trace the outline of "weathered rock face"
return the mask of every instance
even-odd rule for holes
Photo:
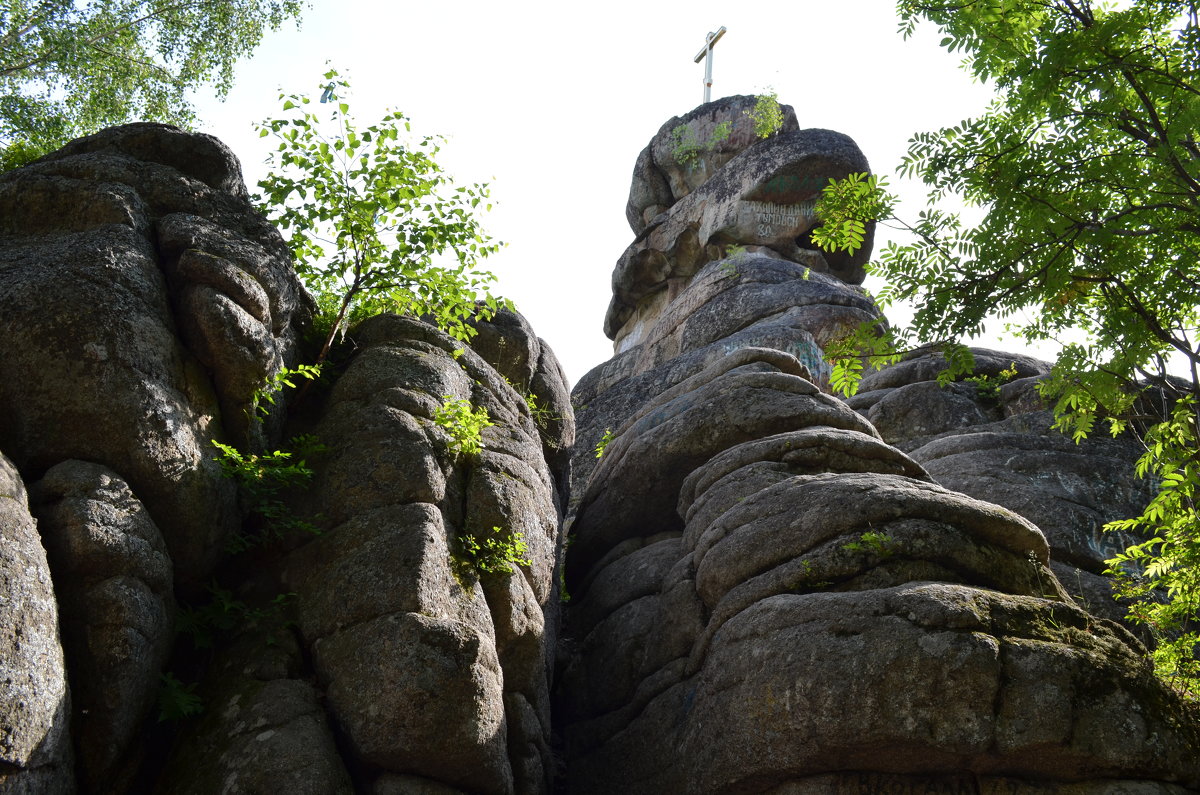
[[[566,582],[571,597],[557,696],[569,791],[586,793],[1106,792],[1180,792],[1200,786],[1198,716],[1152,677],[1143,646],[1121,626],[1077,605],[1075,581],[1060,582],[1054,572],[1097,576],[1098,522],[1146,497],[1129,478],[1129,459],[1119,442],[1070,451],[1053,436],[1031,389],[1044,364],[980,351],[980,373],[1016,368],[1018,379],[983,397],[972,383],[937,388],[938,362],[918,357],[870,378],[849,405],[824,393],[823,346],[878,311],[852,283],[860,278],[855,262],[837,261],[741,223],[741,209],[782,174],[799,186],[867,168],[851,141],[827,131],[792,131],[706,165],[693,182],[651,167],[675,119],[655,137],[635,169],[629,216],[639,238],[617,264],[607,329],[618,355],[585,376],[573,394],[580,425],[574,460]],[[1085,483],[1084,471],[1099,460],[1112,481]],[[716,120],[725,108],[704,106],[691,117]],[[787,231],[792,243],[815,223],[810,217]],[[609,438],[598,461],[590,448]]]
[[[72,750],[69,735],[70,697],[62,647],[59,640],[59,617],[48,563],[29,509],[25,487],[14,465],[0,455],[0,642],[0,791],[16,793],[65,793],[73,791]]]
[[[552,351],[514,311],[480,323],[474,349],[416,320],[381,315],[362,325],[356,351],[327,392],[314,391],[300,428],[326,443],[313,482],[288,498],[294,516],[309,521],[319,535],[286,529],[266,534],[214,460],[213,438],[252,455],[284,444],[283,400],[265,421],[255,420],[255,392],[284,367],[301,361],[300,333],[314,306],[299,284],[281,236],[250,207],[236,160],[218,140],[144,123],[103,131],[0,179],[0,337],[9,352],[0,363],[0,496],[0,569],[7,597],[0,600],[0,792],[549,792],[552,787],[549,692],[557,625],[560,525],[574,424],[565,377]],[[456,452],[434,413],[456,399],[489,413],[479,454]],[[203,712],[191,720],[157,723],[156,697],[165,712],[190,710],[197,695]],[[230,537],[260,539],[248,552],[229,552]]]
[[[321,535],[291,538],[244,583],[250,594],[286,593],[296,629],[249,627],[226,649],[205,679],[204,699],[215,707],[179,741],[163,778],[168,792],[202,793],[234,783],[242,792],[280,787],[297,792],[424,792],[541,793],[552,789],[549,691],[557,624],[560,500],[546,454],[569,447],[570,414],[540,427],[515,383],[528,382],[546,404],[567,392],[549,348],[533,347],[533,355],[504,359],[514,339],[537,340],[513,331],[528,325],[511,313],[480,327],[480,348],[513,376],[518,363],[537,362],[520,380],[503,375],[473,349],[416,320],[388,315],[368,319],[355,333],[358,349],[324,400],[312,433],[326,442],[312,486],[294,500],[294,510],[319,522]],[[492,425],[483,429],[479,454],[458,453],[434,415],[445,402],[460,400],[487,411]],[[470,542],[483,549],[522,541],[525,566],[472,554]]]
[[[853,141],[841,134],[825,130],[797,130],[778,134],[736,154],[708,179],[657,216],[644,228],[619,260],[613,274],[613,296],[605,321],[605,333],[617,342],[618,353],[640,341],[639,331],[662,310],[661,292],[668,292],[667,300],[704,265],[730,254],[733,246],[765,251],[853,285],[862,282],[869,244],[852,255],[821,255],[807,237],[818,222],[814,213],[815,200],[829,179],[869,170],[868,163]]]
[[[369,319],[357,333],[361,349],[336,385],[315,434],[332,442],[313,489],[330,531],[291,554],[282,575],[285,586],[296,593],[299,630],[329,700],[330,710],[357,761],[379,772],[415,775],[475,793],[542,792],[549,790],[549,654],[546,611],[556,604],[554,572],[558,557],[558,498],[542,453],[542,441],[525,401],[496,371],[469,348],[455,359],[460,343],[423,324],[391,315]],[[439,405],[452,398],[486,409],[494,425],[483,431],[483,450],[476,456],[454,455],[446,432],[431,420]],[[527,546],[528,565],[506,573],[480,573],[465,545],[469,536],[484,544],[520,537]]]
[[[59,462],[75,459],[104,464],[127,482],[161,529],[181,579],[198,580],[210,570],[237,521],[232,482],[220,478],[208,441],[216,435],[250,448],[262,442],[245,414],[255,390],[295,355],[294,317],[309,311],[282,239],[248,204],[237,161],[219,141],[161,125],[141,124],[115,128],[75,142],[29,166],[0,176],[0,337],[6,354],[0,362],[0,446],[23,472],[35,478]]]
[[[1105,561],[1134,542],[1132,535],[1102,531],[1106,522],[1139,514],[1152,495],[1152,483],[1135,478],[1134,465],[1141,452],[1139,442],[1127,435],[1114,439],[1100,433],[1078,443],[1052,429],[1052,415],[1037,393],[1037,384],[1049,370],[1048,364],[1022,356],[975,348],[976,374],[990,379],[992,383],[960,382],[941,389],[934,380],[945,365],[939,354],[922,353],[864,378],[860,392],[848,401],[879,430],[885,440],[910,453],[942,485],[1004,506],[1035,523],[1045,533],[1051,549],[1052,567],[1067,591],[1093,614],[1122,621],[1125,610],[1112,597],[1108,580],[1103,576]]]
[[[383,314],[363,322],[328,384],[314,390],[298,416],[253,420],[254,390],[301,355],[299,337],[311,309],[279,237],[248,205],[236,161],[218,141],[160,125],[133,125],[93,135],[0,180],[0,412],[0,793],[489,793],[1180,793],[1200,790],[1200,717],[1153,678],[1140,641],[1104,615],[1102,562],[1121,541],[1099,534],[1102,522],[1140,509],[1147,491],[1128,474],[1134,451],[1120,439],[1075,446],[1053,434],[1034,389],[1044,364],[995,352],[976,353],[983,375],[1017,374],[992,390],[969,382],[937,387],[938,357],[921,354],[868,378],[851,402],[828,395],[824,346],[878,311],[856,283],[862,258],[827,258],[805,242],[816,220],[804,208],[827,178],[867,168],[853,141],[830,131],[800,130],[789,108],[782,134],[758,142],[749,131],[749,98],[728,98],[668,122],[638,159],[628,211],[638,239],[617,264],[608,329],[618,352],[569,394],[555,355],[515,311],[479,323],[471,346],[414,319]],[[251,454],[276,449],[296,433],[313,434],[327,448],[309,460],[314,478],[285,495],[292,524],[265,529],[211,459],[214,437]],[[452,404],[488,412],[478,453],[461,449],[439,411]],[[683,125],[701,141],[725,121],[732,134],[684,165],[674,155],[675,130]],[[193,719],[157,722],[155,699],[166,714],[202,706]],[[564,582],[571,595],[564,637],[558,624]],[[234,533],[252,547],[235,554],[224,543]],[[560,529],[570,515],[569,555]]]
[[[640,234],[654,218],[703,184],[733,157],[758,141],[751,115],[758,98],[749,96],[731,96],[708,103],[680,117],[667,121],[637,158],[626,210],[627,218],[635,234]],[[793,108],[784,104],[781,132],[790,133],[799,129]],[[724,124],[727,134],[722,138],[717,129]],[[690,151],[690,156],[682,156],[681,152]]]
[[[150,713],[173,639],[174,605],[171,564],[161,533],[123,480],[105,467],[79,461],[67,461],[52,467],[33,489],[33,501],[55,581],[73,696],[72,722],[83,789],[96,792],[126,782],[142,760],[133,740]]]

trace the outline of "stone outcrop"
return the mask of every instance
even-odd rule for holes
[[[0,625],[0,793],[67,793],[73,791],[72,748],[69,736],[70,697],[64,656],[59,637],[59,614],[46,555],[29,509],[26,489],[16,469],[8,459],[0,456]]]
[[[1102,563],[1124,540],[1100,533],[1103,522],[1138,511],[1149,491],[1129,474],[1136,451],[1124,438],[1075,444],[1055,434],[1036,390],[1046,364],[994,351],[975,351],[980,379],[938,386],[943,361],[927,350],[866,378],[853,400],[829,395],[825,347],[879,311],[858,284],[867,252],[830,257],[811,246],[812,201],[829,178],[868,169],[861,151],[843,134],[801,129],[789,107],[780,133],[759,141],[746,114],[754,98],[729,97],[667,122],[637,159],[627,211],[636,239],[617,262],[606,329],[617,351],[570,392],[555,354],[515,310],[476,323],[470,345],[414,318],[380,314],[359,324],[301,405],[281,395],[263,417],[255,393],[284,368],[311,359],[302,340],[314,306],[296,278],[283,239],[249,204],[236,159],[216,139],[144,123],[99,132],[0,180],[0,613],[0,793],[324,793],[537,795],[541,793],[1180,793],[1200,791],[1200,715],[1154,677],[1142,642],[1116,621]],[[272,450],[293,449],[310,471],[268,506],[223,473],[213,440],[268,468]],[[481,417],[478,451],[464,449],[453,405]],[[681,160],[680,140],[711,141]]]
[[[734,245],[754,250],[763,249],[822,273],[830,273],[846,283],[857,284],[862,282],[868,246],[851,255],[824,256],[807,237],[818,222],[814,213],[815,200],[829,180],[868,170],[868,163],[852,139],[828,130],[799,130],[779,134],[737,154],[709,179],[652,220],[619,259],[612,278],[613,296],[605,320],[605,334],[616,340],[618,352],[640,341],[638,332],[674,295],[670,294],[697,273],[702,266],[730,253]]]
[[[935,380],[945,364],[938,353],[922,352],[881,371],[867,374],[858,393],[847,402],[867,418],[888,442],[910,453],[941,485],[1005,506],[1036,524],[1048,538],[1054,571],[1069,593],[1092,614],[1123,621],[1125,609],[1113,599],[1104,562],[1136,541],[1132,535],[1102,530],[1107,522],[1139,514],[1152,495],[1152,483],[1135,477],[1135,464],[1142,451],[1139,442],[1128,433],[1115,439],[1099,433],[1077,443],[1053,429],[1052,413],[1036,390],[1040,380],[1050,371],[1047,364],[1024,356],[975,348],[975,381],[960,381],[942,389]]]
[[[825,131],[794,131],[737,151],[665,199],[646,202],[654,182],[643,152],[635,171],[630,205],[653,207],[654,217],[629,218],[639,238],[616,264],[607,330],[617,354],[584,377],[574,391],[579,433],[573,469],[566,581],[570,596],[557,696],[569,791],[586,793],[1081,792],[1181,792],[1200,786],[1197,715],[1154,679],[1139,639],[1078,599],[1080,578],[1096,577],[1105,542],[1096,543],[1100,521],[1141,504],[1147,492],[1131,478],[1127,449],[1118,441],[1079,449],[1053,434],[1033,387],[1046,366],[1030,359],[979,351],[980,373],[997,378],[994,396],[971,382],[938,388],[936,356],[916,357],[868,378],[849,405],[825,393],[824,346],[878,311],[859,288],[861,256],[833,261],[797,241],[817,220],[811,217],[776,238],[741,222],[740,210],[779,174],[802,186],[867,168],[851,141]],[[1111,479],[1085,484],[1080,476],[1094,460]],[[660,152],[673,119],[646,149]],[[702,120],[724,111],[704,105],[692,115]],[[1001,370],[1015,371],[1014,381],[999,384]]]
[[[637,158],[626,208],[626,216],[634,233],[639,234],[659,215],[704,183],[731,159],[758,141],[751,115],[758,98],[749,96],[730,96],[708,103],[680,117],[674,117],[665,123]],[[783,117],[781,132],[790,133],[799,129],[794,110],[786,105],[780,107]],[[679,153],[686,147],[691,150],[691,156],[683,159]],[[727,129],[727,134],[721,137],[718,127]]]
[[[246,414],[255,390],[295,356],[296,325],[310,311],[280,234],[248,206],[237,160],[219,140],[143,123],[116,128],[77,141],[29,166],[0,177],[0,338],[7,353],[0,362],[0,445],[22,472],[36,477],[61,461],[76,459],[105,465],[123,478],[157,521],[181,580],[200,581],[210,572],[237,521],[234,488],[212,461],[209,440],[215,436],[252,447],[261,445]]]
[[[135,740],[154,705],[160,678],[173,642],[175,609],[171,563],[161,533],[125,481],[104,466],[69,460],[51,468],[32,490],[41,538],[48,554],[62,616],[62,639],[66,650],[74,710],[72,718],[80,774],[86,790],[100,790],[127,782],[142,759]]]
[[[455,358],[462,344],[419,322],[391,315],[369,319],[358,331],[359,351],[335,386],[315,434],[332,442],[314,482],[314,499],[330,530],[289,555],[282,577],[286,588],[296,593],[299,631],[329,700],[330,710],[358,761],[381,771],[417,775],[474,793],[544,792],[549,790],[549,664],[546,610],[556,605],[555,570],[558,558],[558,502],[537,427],[524,400],[495,369],[468,348]],[[448,398],[486,409],[494,425],[483,430],[483,449],[477,456],[455,455],[445,431],[431,420],[438,407]],[[483,544],[521,537],[529,564],[507,573],[480,573],[471,563],[466,537]]]
[[[0,336],[9,352],[0,364],[3,519],[3,568],[0,792],[550,792],[553,786],[549,689],[556,641],[561,516],[574,431],[567,384],[553,352],[515,311],[476,324],[475,349],[413,319],[382,315],[364,323],[326,388],[315,389],[296,426],[288,428],[284,395],[263,418],[255,394],[284,367],[303,361],[302,335],[314,305],[300,285],[281,236],[250,206],[237,162],[220,141],[162,125],[139,124],[103,131],[0,178]],[[300,431],[314,435],[326,449],[311,460],[315,480],[285,496],[294,521],[275,526],[218,466],[212,440],[235,446],[247,456],[279,448]],[[479,453],[460,452],[435,413],[457,399],[489,417]]]

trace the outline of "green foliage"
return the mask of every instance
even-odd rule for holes
[[[1070,331],[1083,340],[1063,346],[1041,394],[1055,403],[1056,427],[1079,440],[1103,421],[1111,433],[1138,426],[1149,451],[1141,468],[1167,485],[1142,516],[1113,525],[1148,535],[1117,560],[1130,575],[1131,617],[1164,629],[1157,656],[1160,672],[1195,692],[1200,686],[1193,658],[1200,607],[1189,583],[1200,526],[1192,513],[1192,473],[1200,454],[1195,432],[1200,395],[1200,281],[1195,266],[1200,248],[1200,29],[1195,6],[1175,0],[1140,0],[1104,6],[1085,0],[972,0],[953,4],[900,0],[901,31],[907,36],[923,18],[941,29],[945,48],[962,53],[971,74],[994,85],[997,97],[983,116],[913,137],[899,173],[930,185],[930,204],[910,223],[894,217],[883,189],[853,191],[848,206],[829,210],[824,246],[841,247],[855,238],[844,221],[873,217],[892,222],[911,236],[911,242],[889,244],[868,271],[888,283],[879,301],[913,300],[918,308],[909,329],[857,335],[864,348],[841,351],[842,356],[883,355],[922,342],[941,343],[978,336],[992,318],[1024,318],[1009,328],[1031,342],[1059,339]],[[936,205],[950,196],[982,209],[983,219],[974,227]],[[966,358],[953,354],[951,378],[961,376]],[[1169,377],[1170,356],[1188,377]],[[1166,605],[1153,595],[1165,591]]]
[[[160,674],[160,687],[157,695],[158,717],[159,722],[183,720],[203,712],[203,701],[195,692],[198,684],[194,682],[186,685],[169,672]]]
[[[597,459],[602,457],[609,443],[613,440],[614,436],[611,428],[606,428],[602,436],[595,447],[595,455]]]
[[[307,463],[307,458],[324,452],[327,448],[312,435],[300,435],[290,441],[290,451],[278,450],[261,455],[244,454],[231,446],[212,440],[219,453],[215,459],[224,477],[235,480],[248,502],[251,513],[262,522],[261,530],[256,534],[239,533],[229,542],[230,552],[241,552],[257,544],[263,544],[282,537],[289,531],[301,531],[318,535],[320,531],[315,525],[296,516],[285,506],[282,497],[285,490],[308,483],[314,473]]]
[[[255,416],[261,420],[270,413],[270,408],[275,405],[275,396],[285,388],[295,389],[297,379],[303,379],[309,382],[315,381],[320,377],[322,365],[314,365],[300,364],[293,368],[283,368],[266,382],[264,386],[254,392],[252,402]]]
[[[491,207],[487,185],[454,186],[435,160],[441,139],[432,135],[412,139],[410,121],[401,113],[389,112],[376,124],[359,130],[353,122],[345,96],[350,86],[332,70],[325,74],[326,94],[333,98],[327,120],[310,111],[311,98],[300,95],[280,95],[286,117],[269,120],[258,126],[261,136],[273,135],[279,143],[268,163],[276,170],[260,183],[259,206],[283,229],[295,258],[296,270],[327,315],[328,332],[315,364],[323,363],[333,341],[351,317],[388,311],[423,316],[458,339],[469,340],[476,330],[466,322],[476,315],[488,320],[504,302],[487,293],[493,274],[475,268],[481,259],[500,248],[481,229],[475,212]]]
[[[558,568],[559,602],[562,604],[569,604],[572,598],[568,590],[566,582],[566,569],[565,564],[560,564]]]
[[[459,537],[467,556],[474,567],[481,573],[493,574],[502,573],[506,574],[514,571],[514,566],[528,567],[532,564],[527,557],[528,547],[521,532],[508,533],[499,527],[493,527],[492,534],[479,541],[474,535],[466,534]]]
[[[288,604],[295,598],[295,594],[279,594],[265,607],[251,608],[243,601],[235,598],[233,592],[213,581],[206,588],[209,598],[198,606],[182,606],[178,612],[176,622],[176,633],[189,637],[195,650],[210,649],[221,636],[240,628],[252,628],[284,623],[284,612]]]
[[[843,545],[843,549],[852,552],[874,555],[884,560],[895,554],[894,539],[889,535],[875,531],[867,531],[862,533],[858,541],[850,542]]]
[[[475,410],[469,400],[455,399],[450,396],[444,396],[445,402],[434,413],[432,420],[450,435],[450,449],[458,455],[478,455],[482,449],[482,429],[495,425],[490,420],[486,407]]]
[[[703,142],[699,141],[693,128],[687,124],[682,124],[674,128],[671,133],[673,144],[672,153],[675,159],[680,165],[689,166],[693,164],[701,153],[713,151],[716,146],[728,138],[732,131],[732,122],[724,121],[715,126],[707,141]]]
[[[736,279],[740,274],[738,267],[739,263],[747,256],[747,252],[746,247],[738,245],[729,245],[724,252],[724,258],[719,267],[724,278]]]
[[[152,120],[187,126],[196,120],[190,98],[195,89],[211,82],[220,97],[232,86],[234,63],[257,48],[265,29],[276,29],[287,19],[300,16],[302,0],[193,0],[184,3],[161,0],[92,0],[88,2],[9,0],[0,7],[0,171],[16,167],[63,145],[70,139],[115,124],[136,120]]]
[[[826,355],[833,364],[830,382],[833,392],[849,396],[856,394],[866,365],[876,369],[898,362],[902,357],[900,344],[893,329],[878,318],[864,323],[848,332],[845,336],[830,342],[826,347]]]
[[[1016,377],[1017,373],[1015,362],[1010,364],[1010,367],[1000,371],[997,376],[989,376],[982,374],[967,377],[961,380],[975,385],[977,394],[980,398],[993,401],[997,400],[1002,386]]]
[[[784,115],[775,91],[769,88],[767,92],[756,96],[756,104],[752,109],[746,112],[752,119],[756,136],[762,140],[775,134],[783,127]]]
[[[864,172],[851,174],[842,180],[831,179],[823,189],[815,208],[816,215],[822,223],[812,231],[812,241],[824,250],[832,252],[840,250],[852,253],[861,247],[865,238],[867,223],[891,216],[896,199],[886,191],[887,183],[885,179]]]
[[[1197,428],[1194,399],[1189,396],[1177,401],[1169,420],[1156,424],[1145,436],[1147,449],[1136,465],[1139,476],[1154,476],[1159,482],[1158,492],[1140,517],[1108,523],[1106,530],[1138,532],[1146,538],[1108,561],[1108,573],[1115,578],[1117,596],[1133,600],[1129,618],[1149,628],[1158,642],[1154,654],[1157,669],[1176,685],[1200,698],[1200,662],[1196,659],[1200,640],[1200,513],[1196,510],[1200,495],[1200,438]]]
[[[538,428],[544,431],[549,427],[550,423],[561,421],[562,417],[547,407],[543,406],[538,403],[537,395],[533,393],[529,393],[523,396],[523,397],[533,419]]]

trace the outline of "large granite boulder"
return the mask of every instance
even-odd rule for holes
[[[74,791],[72,748],[69,733],[70,695],[63,651],[59,638],[59,616],[46,555],[29,508],[25,486],[13,463],[0,454],[0,793],[69,793]]]
[[[613,296],[605,321],[605,333],[621,345],[628,323],[654,310],[644,302],[692,277],[703,265],[730,253],[733,246],[769,249],[776,256],[800,263],[818,272],[829,273],[850,284],[860,283],[864,277],[863,266],[870,252],[870,240],[854,254],[820,254],[808,237],[819,222],[814,213],[815,201],[827,181],[870,170],[867,161],[853,141],[840,133],[811,128],[776,135],[740,152],[702,184],[652,220],[619,259],[612,278]]]
[[[549,692],[557,623],[560,522],[574,422],[564,375],[553,352],[514,311],[477,323],[474,349],[415,319],[380,315],[355,332],[356,351],[289,421],[282,394],[263,417],[256,392],[300,357],[300,337],[314,305],[299,284],[281,235],[250,207],[237,162],[220,141],[162,125],[140,124],[105,130],[0,178],[0,336],[9,353],[0,364],[0,444],[13,459],[0,459],[0,491],[10,497],[3,529],[4,631],[0,792],[550,792],[553,786]],[[311,433],[324,444],[313,481],[279,495],[271,516],[216,463],[213,440],[237,446],[246,461],[283,446],[285,434]],[[434,417],[455,400],[488,413],[480,450],[474,454],[455,447],[458,428]],[[35,526],[22,482],[31,488]]]
[[[558,359],[548,344],[537,336],[527,320],[517,311],[501,307],[489,321],[472,320],[471,324],[477,333],[471,340],[471,348],[493,367],[526,400],[542,441],[543,451],[559,489],[564,493],[567,487],[571,448],[575,439],[575,420],[566,376]]]
[[[676,292],[662,292],[663,305],[641,320],[629,322],[628,347],[584,376],[572,391],[579,450],[593,450],[607,431],[615,432],[648,401],[717,362],[727,361],[749,349],[780,350],[802,363],[804,376],[819,384],[828,384],[830,367],[824,358],[823,347],[859,324],[879,316],[878,310],[861,289],[762,249],[754,253],[742,253],[708,263]],[[598,460],[594,455],[575,455],[572,467],[571,507],[583,497],[588,477]]]
[[[607,327],[617,354],[583,378],[573,394],[580,422],[572,470],[566,585],[570,595],[556,694],[569,791],[586,793],[1185,792],[1200,787],[1200,714],[1155,678],[1145,648],[1128,630],[1075,602],[1076,585],[1055,575],[1072,573],[1050,557],[1095,563],[1095,527],[1080,533],[1082,520],[1145,497],[1126,477],[1118,449],[1088,448],[1067,466],[1045,472],[1064,450],[1038,427],[1045,418],[1033,389],[1045,366],[1029,359],[979,351],[980,374],[1016,380],[937,386],[938,362],[918,356],[865,380],[862,394],[848,404],[829,395],[823,348],[878,310],[854,286],[860,261],[832,260],[799,244],[816,219],[797,220],[784,241],[742,222],[739,208],[782,173],[799,186],[867,168],[851,141],[824,131],[798,131],[748,147],[707,170],[694,185],[650,169],[644,152],[635,172],[630,219],[639,237],[618,263]],[[1085,485],[1083,473],[1095,453],[1106,455],[1103,481]]]
[[[1137,439],[1128,433],[1115,438],[1099,433],[1077,443],[1053,428],[1053,415],[1037,391],[1050,365],[1023,356],[985,349],[973,349],[976,365],[972,378],[940,387],[935,378],[947,365],[939,353],[919,351],[897,364],[865,376],[858,394],[846,401],[873,423],[887,441],[909,452],[942,485],[1004,506],[1037,524],[1049,541],[1055,572],[1071,594],[1093,614],[1123,621],[1125,608],[1113,598],[1104,562],[1137,540],[1131,534],[1104,531],[1105,523],[1138,515],[1153,495],[1151,482],[1136,477],[1135,464],[1142,451]]]
[[[478,351],[415,319],[391,315],[371,317],[353,332],[357,349],[320,403],[307,409],[316,419],[310,431],[329,448],[311,461],[316,473],[311,485],[291,496],[291,510],[314,521],[320,534],[290,533],[248,565],[232,567],[242,576],[239,597],[248,605],[265,605],[272,595],[287,594],[286,609],[264,627],[265,608],[250,608],[238,638],[224,647],[201,688],[205,702],[214,705],[177,743],[163,780],[169,792],[198,793],[235,781],[242,792],[272,786],[298,792],[547,793],[553,786],[549,692],[557,623],[561,498],[547,459],[569,446],[570,404],[554,430],[537,422],[528,395],[535,389],[547,405],[567,391],[552,352],[532,335],[521,316],[504,312],[495,322],[479,324]],[[440,408],[459,400],[488,413],[478,453],[456,448],[451,428],[435,420]]]
[[[625,214],[635,234],[640,234],[654,218],[703,184],[732,158],[759,141],[752,115],[759,98],[752,96],[729,96],[707,103],[679,117],[674,117],[665,123],[637,157]],[[789,133],[800,129],[792,106],[782,105],[780,109],[784,121],[777,133]]]
[[[175,612],[171,564],[161,533],[123,479],[101,465],[69,460],[51,468],[32,490],[32,501],[54,576],[73,699],[72,725],[82,788],[86,791],[118,790],[127,784],[142,761],[143,749],[135,740],[155,704],[162,673],[174,639],[173,617]]]
[[[265,443],[261,428],[251,419],[254,391],[296,355],[297,323],[306,317],[310,304],[292,270],[287,249],[280,235],[248,204],[237,161],[220,141],[164,125],[136,124],[107,130],[74,142],[28,166],[0,176],[0,338],[7,355],[0,362],[0,444],[22,472],[35,479],[59,462],[75,458],[105,465],[127,482],[162,532],[180,580],[198,582],[211,570],[238,521],[232,482],[221,478],[209,440],[218,436],[252,449]]]
[[[1020,789],[1099,776],[1197,786],[1200,769],[1191,750],[1200,737],[1189,709],[1153,678],[1144,648],[1127,631],[1076,606],[1050,569],[1048,544],[1038,528],[1004,508],[937,486],[917,462],[885,443],[848,408],[797,375],[798,362],[779,369],[782,353],[765,351],[757,364],[725,369],[720,365],[649,402],[607,447],[574,520],[567,573],[572,603],[568,630],[578,644],[564,671],[559,691],[572,792],[767,791],[822,774],[951,777],[965,769]],[[1114,715],[1136,715],[1137,727],[1113,728]],[[679,496],[675,512],[662,505],[663,495]],[[795,403],[796,395],[808,395],[811,408]],[[710,412],[704,424],[688,413]],[[760,395],[742,394],[747,380]],[[1130,731],[1139,753],[1129,754]]]
[[[282,572],[284,587],[296,594],[297,626],[356,767],[366,765],[380,781],[394,775],[416,776],[469,792],[549,792],[552,768],[549,744],[549,669],[556,621],[559,499],[543,453],[543,439],[523,395],[473,350],[422,323],[394,315],[368,319],[356,333],[360,350],[335,385],[314,433],[331,447],[319,466],[311,498],[329,527],[323,535],[291,553]],[[440,405],[460,399],[489,414],[479,454],[455,453],[447,431],[432,420]],[[488,571],[471,552],[468,544],[503,544],[522,540],[528,564]],[[523,381],[532,382],[539,372],[527,356]]]

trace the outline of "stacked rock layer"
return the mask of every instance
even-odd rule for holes
[[[554,354],[513,311],[478,325],[475,349],[415,319],[378,315],[354,333],[352,347],[290,422],[282,395],[265,418],[256,393],[285,368],[306,361],[304,333],[313,309],[279,233],[250,205],[237,160],[218,140],[162,125],[140,124],[103,131],[0,179],[0,423],[0,584],[0,793],[428,792],[541,793],[552,789],[550,688],[557,620],[561,506],[573,426],[566,383]],[[271,533],[218,461],[218,441],[252,462],[303,431],[326,448],[309,461],[314,479],[287,496],[285,511],[294,521]],[[434,415],[455,400],[489,416],[478,453],[462,453]],[[467,541],[525,544],[528,566],[480,567]]]
[[[1090,601],[1111,600],[1099,571],[1116,540],[1099,536],[1099,525],[1144,503],[1146,490],[1133,480],[1129,446],[1117,441],[1076,448],[1053,434],[1033,388],[1044,364],[980,350],[980,373],[1017,375],[991,396],[970,382],[940,389],[934,379],[945,363],[929,353],[872,376],[851,404],[828,395],[824,345],[878,311],[859,287],[865,253],[831,258],[810,246],[813,200],[826,181],[868,168],[851,140],[824,130],[799,130],[789,109],[783,131],[762,142],[742,130],[752,98],[730,98],[666,123],[637,160],[628,214],[636,239],[617,262],[606,329],[617,355],[585,376],[573,393],[579,427],[571,494],[566,582],[571,598],[556,699],[570,793],[1172,792],[1200,787],[1196,715],[1152,677],[1142,643]],[[669,157],[682,125],[704,130],[725,119],[734,122],[733,149],[682,164]]]
[[[789,107],[780,133],[760,141],[747,114],[755,99],[733,96],[667,122],[637,160],[627,213],[636,239],[618,261],[605,326],[617,353],[569,391],[555,355],[515,311],[479,323],[469,346],[414,318],[378,315],[357,327],[301,406],[279,397],[264,417],[258,391],[287,368],[312,360],[306,335],[315,306],[295,276],[284,240],[252,207],[235,158],[218,140],[161,125],[125,125],[80,140],[0,180],[0,713],[0,793],[609,793],[1181,793],[1200,790],[1200,720],[1153,676],[1141,642],[1116,622],[1102,563],[1122,541],[1100,533],[1103,522],[1138,511],[1148,491],[1130,476],[1134,449],[1120,438],[1077,447],[1055,435],[1035,391],[1044,363],[979,350],[980,372],[1007,380],[937,387],[940,359],[924,352],[868,378],[851,402],[829,395],[825,346],[879,311],[859,284],[867,251],[830,257],[811,245],[816,195],[827,180],[868,169],[858,146],[840,133],[801,129]],[[215,441],[258,463],[302,433],[324,446],[308,458],[312,479],[282,494],[272,527],[250,489],[227,477]],[[463,451],[439,414],[448,405],[487,411],[479,452]],[[486,564],[480,550],[514,550],[521,541],[526,566]],[[679,140],[705,143],[680,163]]]

